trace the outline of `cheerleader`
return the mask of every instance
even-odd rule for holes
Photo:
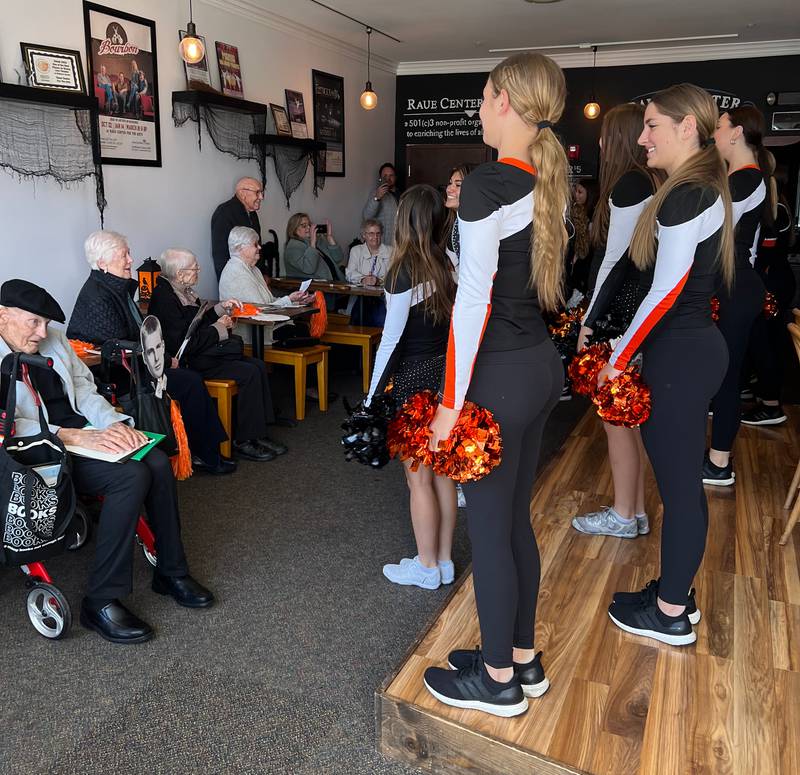
[[[452,266],[440,245],[446,218],[442,197],[430,185],[415,185],[404,193],[400,200],[395,225],[395,245],[385,283],[386,319],[365,405],[369,406],[374,395],[384,391],[391,378],[393,395],[399,408],[414,394],[424,390],[438,391],[441,386],[451,311],[455,294]],[[411,461],[403,461],[410,494],[410,510],[418,555],[383,567],[383,575],[394,583],[435,589],[454,580],[454,568],[451,558],[452,543],[457,513],[455,485],[450,479],[435,474],[426,465],[412,471]]]
[[[595,249],[604,256],[598,271],[593,295],[583,319],[577,348],[581,350],[599,322],[606,316],[624,328],[629,324],[642,298],[640,294],[640,273],[630,260],[628,251],[637,221],[652,197],[659,181],[658,173],[647,169],[645,151],[637,142],[643,124],[644,108],[639,104],[627,103],[614,108],[605,115],[601,131],[601,198],[595,213],[592,236]],[[582,533],[628,538],[649,533],[649,523],[645,508],[644,482],[646,458],[639,430],[605,424],[614,489],[614,505],[573,518],[572,525]]]
[[[648,167],[664,170],[668,176],[638,220],[629,251],[635,266],[651,275],[650,289],[598,378],[598,384],[617,376],[639,349],[643,354],[642,376],[652,392],[652,412],[642,429],[642,439],[651,462],[663,504],[661,552],[661,576],[636,593],[616,593],[608,611],[613,622],[623,630],[674,645],[687,645],[697,640],[688,614],[699,615],[688,594],[704,553],[708,519],[706,499],[698,473],[702,470],[708,404],[719,388],[728,366],[727,348],[721,333],[711,320],[710,299],[714,293],[719,270],[727,287],[732,285],[734,271],[730,192],[724,163],[713,142],[718,110],[710,94],[692,84],[681,84],[656,94],[646,109],[644,127],[638,142],[646,148]]]
[[[714,137],[718,151],[728,165],[734,227],[735,281],[730,290],[724,289],[719,292],[719,317],[718,326],[726,341],[729,353],[729,364],[723,383],[710,404],[713,415],[711,447],[704,460],[702,478],[704,485],[733,486],[735,479],[731,458],[731,450],[740,425],[740,378],[752,326],[763,307],[766,290],[763,282],[754,268],[762,221],[771,226],[775,192],[767,171],[766,150],[763,145],[764,117],[754,106],[743,106],[722,114],[718,121]]]
[[[451,706],[478,709],[499,716],[515,716],[527,710],[528,698],[542,695],[549,685],[541,664],[541,653],[534,652],[534,626],[540,574],[539,552],[530,522],[530,503],[544,423],[558,400],[563,383],[563,369],[539,309],[555,309],[561,300],[567,234],[564,219],[569,197],[566,155],[551,126],[562,116],[566,92],[563,72],[550,58],[527,52],[509,57],[493,69],[485,86],[480,113],[484,142],[498,150],[499,160],[479,166],[462,184],[458,221],[460,256],[459,283],[448,342],[446,374],[442,399],[430,428],[432,450],[449,437],[466,398],[493,412],[502,434],[502,462],[486,478],[464,485],[473,558],[473,578],[483,649],[454,651],[448,656],[451,669],[429,668],[424,675],[425,686],[439,700]]]

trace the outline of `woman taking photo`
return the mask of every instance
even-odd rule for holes
[[[484,143],[498,150],[498,161],[480,165],[462,184],[458,218],[460,242],[459,284],[451,324],[443,398],[431,426],[431,450],[449,437],[466,398],[491,411],[501,428],[503,461],[483,479],[464,485],[473,562],[473,577],[483,651],[454,651],[448,657],[453,670],[430,667],[424,674],[425,685],[438,700],[455,707],[479,709],[498,716],[515,716],[527,710],[527,697],[541,696],[549,686],[534,646],[534,626],[540,574],[540,559],[529,510],[544,423],[558,400],[563,384],[563,369],[539,309],[555,309],[561,300],[567,235],[564,218],[569,196],[566,155],[552,128],[562,115],[566,92],[563,72],[549,57],[525,52],[508,58],[494,68],[485,86],[480,114]]]
[[[644,107],[634,103],[627,103],[614,108],[605,115],[601,131],[600,201],[595,213],[592,241],[598,254],[602,257],[591,302],[586,311],[578,340],[578,350],[582,349],[598,322],[608,315],[622,320],[627,328],[644,294],[640,291],[640,273],[629,259],[629,247],[638,219],[652,198],[658,182],[657,173],[647,169],[645,151],[637,142],[643,125]],[[598,511],[574,517],[573,527],[584,533],[629,538],[650,532],[645,510],[644,482],[646,458],[639,430],[603,423],[607,438],[614,491],[614,504]]]
[[[742,368],[752,327],[763,306],[766,291],[763,281],[754,268],[762,224],[772,226],[772,214],[777,194],[768,169],[767,152],[763,145],[764,117],[754,106],[743,106],[721,114],[714,136],[717,149],[728,166],[728,179],[732,201],[736,276],[732,287],[719,292],[719,319],[717,324],[727,344],[729,355],[729,364],[723,383],[710,404],[713,413],[711,447],[704,460],[702,478],[704,485],[733,486],[735,479],[730,453],[739,428],[741,415],[740,382]]]
[[[446,217],[440,195],[430,185],[416,185],[402,195],[396,217],[396,242],[386,280],[386,320],[365,405],[369,406],[374,395],[383,391],[391,378],[393,384],[392,393],[398,409],[413,395],[424,390],[438,391],[441,385],[450,319],[455,291],[450,262],[439,245]],[[455,485],[450,479],[433,473],[431,467],[420,465],[414,472],[411,459],[403,462],[410,494],[410,510],[418,554],[413,559],[405,558],[398,564],[386,564],[382,570],[386,578],[395,583],[435,589],[454,580],[454,566],[450,558],[457,511]]]
[[[287,276],[320,279],[335,281],[345,281],[345,275],[343,266],[344,260],[341,248],[336,243],[330,221],[320,224],[313,224],[307,213],[296,213],[289,218],[286,231],[286,242],[284,256],[284,271]]]
[[[646,108],[644,129],[638,141],[646,150],[648,168],[664,170],[668,176],[638,220],[629,251],[635,266],[648,274],[650,289],[598,378],[598,385],[617,376],[639,349],[643,354],[642,376],[652,393],[652,411],[642,430],[642,438],[652,465],[663,505],[661,552],[661,577],[635,593],[616,593],[608,611],[612,621],[625,631],[674,645],[687,645],[697,640],[687,613],[691,584],[704,555],[708,519],[707,504],[700,477],[703,461],[708,405],[721,383],[729,362],[725,341],[711,319],[711,302],[720,274],[726,286],[731,287],[734,271],[730,195],[725,167],[713,139],[718,114],[714,100],[706,91],[690,84],[679,84],[656,94]]]

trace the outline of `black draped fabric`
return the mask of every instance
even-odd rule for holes
[[[105,201],[102,168],[99,162],[99,148],[92,148],[95,141],[91,126],[96,119],[91,109],[46,103],[47,95],[37,98],[38,102],[8,98],[0,95],[0,165],[24,177],[36,177],[51,176],[63,186],[91,177],[95,178],[96,200],[102,223]]]

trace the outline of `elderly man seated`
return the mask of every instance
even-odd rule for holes
[[[158,449],[153,449],[140,461],[114,463],[71,455],[73,481],[79,493],[104,497],[97,530],[97,543],[87,591],[81,606],[80,623],[112,642],[124,644],[145,642],[151,638],[154,630],[119,601],[132,589],[132,545],[139,515],[143,507],[156,537],[157,561],[151,588],[159,594],[171,595],[180,605],[195,608],[211,606],[214,595],[189,575],[181,538],[176,486],[168,457]],[[47,329],[51,319],[64,324],[64,311],[47,291],[25,280],[9,280],[0,287],[0,359],[13,351],[46,356],[53,360],[53,369],[30,368],[31,380],[43,400],[44,412],[51,430],[65,443],[103,452],[123,452],[140,445],[144,436],[134,429],[131,418],[118,412],[98,394],[90,371],[77,357],[63,333]],[[38,409],[26,385],[17,382],[15,423],[18,436],[35,435],[39,430]]]

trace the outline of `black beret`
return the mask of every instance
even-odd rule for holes
[[[64,312],[56,300],[44,289],[28,281],[19,279],[5,281],[0,288],[0,306],[19,308],[51,320],[61,323],[65,322]]]

